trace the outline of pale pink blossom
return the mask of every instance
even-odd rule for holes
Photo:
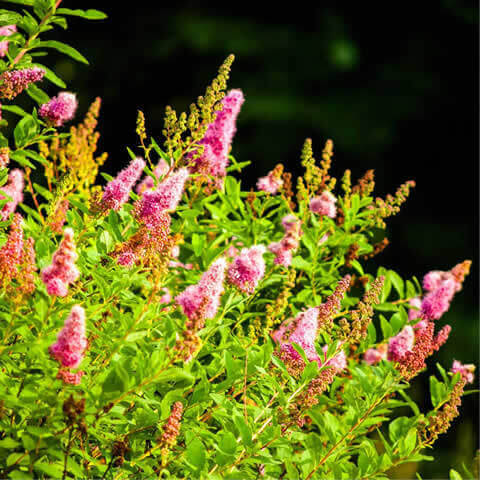
[[[171,302],[172,301],[172,297],[169,289],[165,287],[165,288],[162,289],[163,293],[162,297],[159,299],[159,303],[163,304],[167,304]]]
[[[411,325],[406,325],[400,333],[390,339],[388,346],[388,351],[387,356],[388,360],[399,361],[403,358],[406,353],[412,350],[415,340],[415,334]]]
[[[23,172],[19,169],[12,169],[9,173],[8,180],[7,184],[1,187],[0,186],[0,190],[10,197],[12,199],[6,203],[2,208],[0,212],[0,216],[3,221],[7,220],[10,214],[14,212],[18,204],[23,201],[23,195],[24,183]],[[0,199],[6,198],[4,195],[0,193]]]
[[[296,325],[295,329],[289,337],[287,342],[281,344],[281,349],[289,355],[293,360],[300,360],[301,358],[300,354],[293,348],[292,343],[295,343],[301,346],[306,356],[309,361],[316,361],[321,366],[322,362],[315,348],[315,341],[317,336],[318,324],[318,318],[319,312],[318,308],[314,307],[298,314],[294,321]]]
[[[387,357],[387,344],[383,344],[375,348],[371,348],[366,351],[364,355],[364,359],[367,364],[372,365],[379,363],[381,360],[385,360]]]
[[[215,121],[209,125],[203,139],[198,143],[204,147],[203,152],[199,157],[193,158],[191,167],[192,173],[203,173],[214,177],[223,178],[226,174],[226,168],[229,162],[228,156],[230,148],[236,129],[236,120],[244,101],[244,97],[241,90],[232,90],[222,99],[222,109],[216,115]]]
[[[257,245],[250,248],[243,248],[238,256],[233,261],[228,268],[228,278],[229,282],[245,293],[253,293],[259,282],[263,277],[265,273],[265,263],[263,256],[266,250],[263,245]]]
[[[198,315],[202,315],[206,319],[212,318],[216,315],[224,289],[223,285],[225,276],[225,272],[227,265],[225,259],[222,257],[215,261],[203,275],[198,283],[188,287],[180,294],[175,299],[176,303],[181,306],[183,312],[189,319],[193,319]],[[200,310],[203,304],[203,312]]]
[[[282,187],[283,183],[282,179],[276,176],[274,171],[270,171],[267,176],[261,177],[257,180],[257,190],[264,191],[271,194],[276,194],[278,190]]]
[[[74,117],[78,104],[75,94],[70,92],[60,92],[57,97],[52,97],[49,102],[42,105],[39,110],[39,115],[46,120],[48,124],[59,127],[63,125],[65,122],[70,120]]]
[[[80,305],[74,305],[64,323],[64,326],[58,334],[56,343],[50,346],[49,350],[52,356],[65,367],[72,368],[77,368],[83,359],[87,344],[85,318],[85,311]]]
[[[138,157],[136,159],[132,160],[128,167],[122,170],[115,178],[106,185],[102,199],[102,203],[105,209],[111,209],[118,211],[122,205],[128,201],[130,192],[142,173],[145,166],[145,162],[142,158]]]
[[[329,191],[325,191],[319,196],[315,197],[310,200],[310,210],[314,213],[327,216],[331,218],[335,218],[337,212],[335,204],[337,200],[333,194]]]
[[[412,321],[421,317],[421,313],[420,311],[422,303],[422,300],[418,297],[416,297],[411,299],[408,303],[408,305],[415,307],[417,308],[413,308],[409,309],[408,316],[409,321]]]
[[[180,201],[183,194],[185,183],[190,174],[186,168],[181,168],[163,180],[155,190],[148,190],[144,192],[142,197],[136,206],[137,215],[140,221],[149,227],[155,226],[158,222],[159,215],[166,211],[174,211]]]
[[[136,192],[140,195],[147,190],[149,190],[155,187],[155,183],[152,177],[147,175],[139,184],[136,189]],[[161,177],[165,175],[168,171],[170,167],[164,159],[160,159],[156,167],[154,168],[153,173],[157,180]]]
[[[74,231],[70,228],[64,229],[64,235],[58,249],[53,256],[51,265],[44,268],[41,273],[42,280],[46,284],[48,295],[63,297],[67,295],[69,285],[77,280],[79,273],[75,263],[78,257],[75,246],[74,239]]]
[[[268,250],[275,255],[274,263],[277,265],[281,265],[287,268],[291,265],[293,255],[291,249],[287,248],[280,242],[273,242],[268,246]]]
[[[460,373],[462,378],[468,383],[473,383],[474,379],[474,372],[476,367],[472,364],[463,364],[455,359],[452,366],[450,371],[454,374],[456,373]]]
[[[321,348],[325,356],[323,360],[322,365],[326,363],[326,365],[334,368],[337,373],[342,371],[347,368],[347,360],[346,355],[344,350],[341,350],[338,354],[334,355],[331,359],[326,362],[327,358],[328,344]]]
[[[449,279],[442,282],[439,287],[429,292],[423,299],[421,307],[421,314],[423,318],[430,320],[437,320],[449,309],[451,300],[452,300],[456,289],[456,284],[453,279]]]
[[[17,29],[16,25],[5,25],[7,26],[0,27],[0,36],[10,36],[17,31]],[[9,41],[8,40],[4,40],[0,42],[0,57],[4,57],[7,54],[8,50]]]
[[[294,215],[293,214],[289,214],[285,216],[284,216],[281,221],[283,227],[286,233],[288,233],[293,232],[298,234],[299,233],[301,221]]]

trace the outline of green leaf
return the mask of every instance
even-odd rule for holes
[[[28,115],[21,119],[16,126],[14,130],[14,135],[15,143],[18,148],[23,146],[34,138],[38,131],[38,125],[32,116]]]
[[[447,393],[447,389],[445,385],[437,380],[436,376],[430,376],[430,390],[432,405],[435,407],[445,400]]]
[[[243,443],[246,447],[250,447],[253,445],[252,440],[252,434],[250,428],[246,422],[243,416],[239,415],[240,414],[235,414],[233,418],[235,425],[239,431]]]
[[[8,437],[1,440],[0,441],[0,448],[11,449],[15,448],[21,444],[17,441],[9,437]]]
[[[76,9],[60,8],[56,10],[56,14],[75,16],[83,18],[90,20],[100,20],[108,18],[106,14],[98,10],[92,9],[84,10]]]
[[[36,46],[36,48],[52,48],[82,63],[89,64],[88,60],[79,52],[74,48],[68,45],[58,41],[52,40],[45,41],[39,42]]]
[[[112,366],[111,370],[108,375],[103,384],[102,388],[104,392],[108,393],[119,392],[121,393],[127,390],[129,381],[128,373],[121,365],[117,363]]]
[[[42,90],[34,84],[30,84],[26,91],[28,95],[40,105],[42,105],[46,103],[50,100],[49,96]]]
[[[0,9],[0,26],[10,25],[15,24],[15,25],[21,22],[23,17],[19,14],[15,12],[3,9]]]
[[[206,461],[206,457],[205,448],[203,444],[199,438],[195,437],[188,445],[185,453],[185,457],[188,463],[196,469],[198,470],[202,470],[204,466]]]
[[[451,469],[449,473],[449,479],[452,480],[462,480],[462,478],[460,474],[456,471],[453,469]]]
[[[34,469],[47,475],[48,477],[53,478],[61,478],[63,473],[63,466],[60,464],[53,464],[41,462],[36,462],[34,465]]]

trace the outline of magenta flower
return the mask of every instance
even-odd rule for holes
[[[191,285],[175,298],[176,303],[181,306],[183,312],[190,320],[195,318],[199,315],[206,319],[213,318],[216,314],[220,303],[220,299],[224,289],[223,285],[225,276],[225,272],[227,265],[223,257],[216,260],[202,276],[199,282],[195,285]]]
[[[162,212],[169,211],[174,211],[177,207],[182,197],[186,180],[189,176],[189,172],[186,168],[182,168],[168,176],[155,190],[148,190],[144,192],[142,197],[136,206],[137,215],[140,221],[149,227],[153,227],[158,223],[158,219]]]
[[[203,153],[197,158],[193,160],[193,164],[191,168],[193,173],[202,173],[221,178],[225,177],[228,164],[228,154],[236,129],[236,120],[244,101],[244,97],[241,90],[231,90],[222,101],[223,109],[216,114],[215,121],[209,125],[203,139],[199,142],[204,148]]]
[[[0,212],[0,216],[3,221],[7,220],[10,214],[14,212],[18,204],[23,201],[23,193],[24,185],[23,172],[19,169],[12,169],[9,173],[7,185],[0,187],[0,189],[12,199],[3,206]],[[0,199],[6,197],[0,193]]]
[[[75,263],[78,257],[75,247],[74,238],[74,231],[70,228],[64,229],[64,235],[58,249],[54,254],[52,260],[52,264],[43,269],[41,273],[42,279],[46,286],[49,295],[63,297],[67,295],[69,285],[77,280],[79,273]]]
[[[421,316],[420,307],[421,309],[422,300],[418,297],[416,297],[411,299],[408,303],[408,305],[415,307],[417,308],[409,309],[408,316],[409,321],[411,321],[420,318]]]
[[[32,68],[27,68],[19,70],[7,70],[0,75],[0,98],[4,98],[11,99],[15,97],[19,94],[31,84],[39,81],[45,76],[45,70],[38,67],[34,67]]]
[[[400,333],[390,339],[388,346],[388,351],[387,356],[388,360],[399,361],[403,358],[406,353],[411,351],[413,347],[415,340],[415,334],[411,325],[406,325]]]
[[[0,27],[0,36],[10,36],[17,31],[17,29],[16,25],[5,25],[7,26]],[[9,41],[8,40],[4,40],[0,42],[0,57],[4,57],[6,54],[8,50]]]
[[[77,368],[83,359],[87,344],[85,320],[85,311],[81,306],[76,305],[72,307],[70,314],[64,322],[64,326],[57,336],[57,342],[50,346],[49,350],[52,356],[64,367],[73,368]]]
[[[286,267],[290,266],[292,259],[292,251],[298,248],[300,236],[302,235],[301,226],[301,221],[293,215],[288,215],[282,218],[282,225],[285,231],[285,235],[280,242],[272,242],[267,249],[275,255],[274,263]]]
[[[371,348],[366,351],[364,355],[364,360],[367,364],[372,365],[379,363],[381,360],[385,360],[387,357],[387,344],[383,344],[375,348]]]
[[[460,373],[462,379],[469,383],[473,383],[474,379],[474,372],[476,367],[472,364],[465,364],[465,365],[455,359],[452,366],[450,372],[454,374],[456,373]]]
[[[263,277],[265,273],[265,263],[263,256],[266,250],[263,244],[249,248],[243,248],[240,253],[233,261],[228,268],[228,281],[242,291],[249,294],[253,293],[258,283]]]
[[[292,249],[286,248],[282,242],[273,242],[268,246],[268,250],[275,255],[274,263],[277,265],[281,265],[287,268],[291,265],[293,255],[292,253]]]
[[[283,184],[283,180],[274,175],[274,171],[270,171],[267,176],[261,177],[257,180],[257,190],[264,191],[271,194],[276,194]]]
[[[128,201],[129,195],[131,190],[141,175],[145,166],[145,161],[138,156],[136,159],[132,160],[128,167],[122,170],[115,178],[106,185],[102,199],[103,208],[106,210],[111,209],[118,211],[123,204]]]
[[[338,354],[334,355],[331,359],[327,361],[325,365],[333,367],[337,374],[347,368],[347,359],[344,350],[341,350]],[[322,365],[325,363],[327,356],[328,344],[321,348],[324,354],[324,359]]]
[[[286,343],[281,344],[281,349],[288,354],[288,356],[295,360],[301,360],[300,354],[295,350],[291,344],[293,342],[301,346],[306,356],[309,361],[316,361],[321,366],[322,362],[315,348],[315,342],[317,334],[318,324],[318,318],[319,312],[318,308],[314,307],[298,314],[294,321],[296,325],[295,329],[290,336]]]
[[[50,101],[42,105],[39,110],[39,115],[46,120],[48,124],[59,127],[63,125],[66,121],[73,119],[78,105],[75,93],[65,92],[60,92],[57,97],[52,97]]]
[[[136,189],[136,191],[140,196],[144,192],[151,189],[155,187],[154,179],[150,176],[147,175],[139,184]],[[159,162],[153,171],[153,175],[158,179],[166,174],[170,168],[166,161],[161,158]]]
[[[421,305],[421,317],[430,320],[434,320],[438,319],[449,309],[451,300],[452,300],[455,293],[456,285],[455,281],[453,279],[449,279],[442,282],[439,287],[431,291],[424,298]]]
[[[332,193],[328,191],[324,191],[320,196],[315,197],[310,200],[310,210],[314,213],[327,216],[331,218],[335,218],[337,213],[335,204],[337,200]]]

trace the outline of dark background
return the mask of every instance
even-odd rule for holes
[[[244,184],[248,188],[278,163],[299,174],[299,155],[304,138],[312,137],[318,159],[326,139],[331,137],[336,145],[333,172],[339,177],[349,167],[355,180],[367,169],[375,168],[378,194],[384,196],[406,180],[414,179],[418,185],[400,214],[389,222],[390,247],[375,260],[409,277],[415,275],[421,279],[431,269],[447,270],[464,259],[473,259],[473,270],[463,290],[456,296],[451,310],[437,323],[453,325],[451,337],[436,358],[448,368],[454,359],[479,365],[477,220],[478,150],[478,120],[477,8],[474,2],[443,0],[434,2],[385,2],[383,6],[368,6],[368,2],[324,2],[314,8],[300,2],[243,4],[238,2],[206,5],[187,1],[173,7],[138,2],[123,8],[122,2],[89,2],[81,7],[102,8],[110,17],[100,23],[74,19],[62,37],[90,59],[90,68],[56,56],[54,69],[79,96],[81,115],[96,95],[103,98],[100,148],[110,153],[105,169],[113,174],[129,162],[125,146],[136,146],[135,124],[137,108],[145,112],[149,132],[160,142],[164,108],[168,103],[181,112],[204,90],[229,52],[236,55],[229,87],[243,89],[246,100],[239,118],[233,153],[239,161],[253,161],[243,174]],[[447,478],[450,466],[461,472],[462,461],[470,466],[478,444],[478,395],[465,397],[460,417],[435,446],[435,462],[422,464],[419,470],[423,478]],[[414,395],[422,405],[429,407],[425,373],[415,383]],[[414,479],[415,464],[397,475]],[[76,8],[75,2],[65,0],[61,6]]]

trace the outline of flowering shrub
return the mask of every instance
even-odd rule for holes
[[[441,321],[469,271],[470,261],[463,261],[447,272],[433,270],[425,275],[422,286],[414,277],[406,281],[391,269],[380,268],[375,276],[364,270],[367,260],[386,248],[385,219],[398,212],[415,183],[409,181],[384,199],[373,197],[374,179],[371,170],[353,185],[348,169],[339,183],[329,174],[334,143],[327,141],[317,164],[310,139],[305,142],[300,160],[306,171],[293,191],[291,175],[280,165],[257,181],[257,191],[244,192],[236,175],[248,162],[238,163],[229,153],[244,99],[242,91],[225,89],[233,57],[228,58],[207,91],[182,115],[167,106],[163,143],[148,136],[144,115],[139,111],[136,128],[140,145],[115,178],[102,174],[108,183],[102,188],[95,181],[106,154],[97,155],[99,99],[93,102],[84,120],[61,133],[58,129],[74,118],[78,104],[74,93],[61,91],[50,99],[41,87],[47,80],[64,89],[65,83],[45,66],[34,62],[45,48],[54,48],[83,62],[80,52],[60,42],[39,38],[57,24],[65,28],[68,16],[102,19],[100,11],[60,9],[61,0],[22,1],[34,11],[0,11],[0,97],[14,136],[0,136],[1,217],[0,270],[0,473],[1,478],[232,478],[344,479],[385,477],[398,464],[433,459],[425,453],[455,418],[466,386],[474,380],[474,366],[452,359],[453,365],[430,378],[431,410],[422,412],[407,393],[411,383],[446,341],[452,329]],[[9,101],[26,91],[38,105],[30,114]]]

